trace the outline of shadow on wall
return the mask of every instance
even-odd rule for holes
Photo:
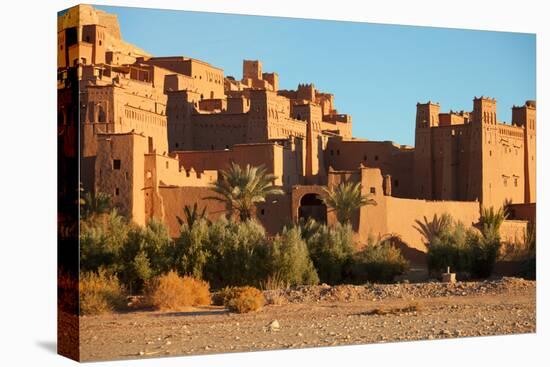
[[[427,253],[419,250],[415,248],[409,246],[408,244],[401,240],[392,243],[401,251],[402,254],[412,265],[427,266]]]

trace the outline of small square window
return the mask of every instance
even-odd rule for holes
[[[169,163],[167,160],[165,164],[166,165],[166,169],[170,168],[169,167]]]
[[[117,188],[119,187],[115,188],[115,196],[119,196],[120,192],[119,188]]]
[[[114,159],[113,162],[113,169],[118,170],[120,170],[121,166],[121,160],[117,159]]]
[[[376,192],[375,187],[370,187],[370,192],[371,194],[375,194]]]
[[[261,209],[261,215],[265,215],[265,209]]]
[[[378,161],[379,157],[376,155],[374,159],[376,160],[374,161]]]

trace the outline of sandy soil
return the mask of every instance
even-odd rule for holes
[[[233,314],[217,306],[190,309],[184,312],[137,312],[80,318],[81,360],[97,360],[124,359],[258,350],[358,344],[382,342],[525,333],[535,333],[536,319],[535,282],[520,281],[512,286],[499,286],[489,293],[461,292],[445,296],[424,294],[419,297],[401,296],[383,298],[339,300],[309,299],[299,303],[295,300],[277,305],[267,305],[260,311],[248,314]],[[419,289],[426,287],[413,285]]]

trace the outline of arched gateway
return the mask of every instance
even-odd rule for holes
[[[318,222],[323,223],[327,223],[327,208],[322,199],[320,195],[315,193],[309,193],[302,196],[300,200],[300,205],[298,209],[298,215],[299,219],[307,220],[307,219],[311,218]]]

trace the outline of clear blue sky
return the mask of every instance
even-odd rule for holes
[[[375,140],[392,140],[401,144],[414,145],[414,126],[416,103],[431,100],[440,103],[442,111],[455,110],[471,110],[473,96],[492,96],[498,100],[498,119],[510,123],[512,105],[536,98],[535,35],[530,34],[387,25],[364,23],[281,18],[103,6],[97,7],[118,15],[123,39],[157,56],[183,55],[203,60],[224,69],[224,74],[242,78],[242,59],[258,59],[262,61],[264,72],[278,72],[281,89],[295,89],[298,83],[314,83],[317,89],[334,94],[336,107],[340,113],[352,114],[354,136]]]

